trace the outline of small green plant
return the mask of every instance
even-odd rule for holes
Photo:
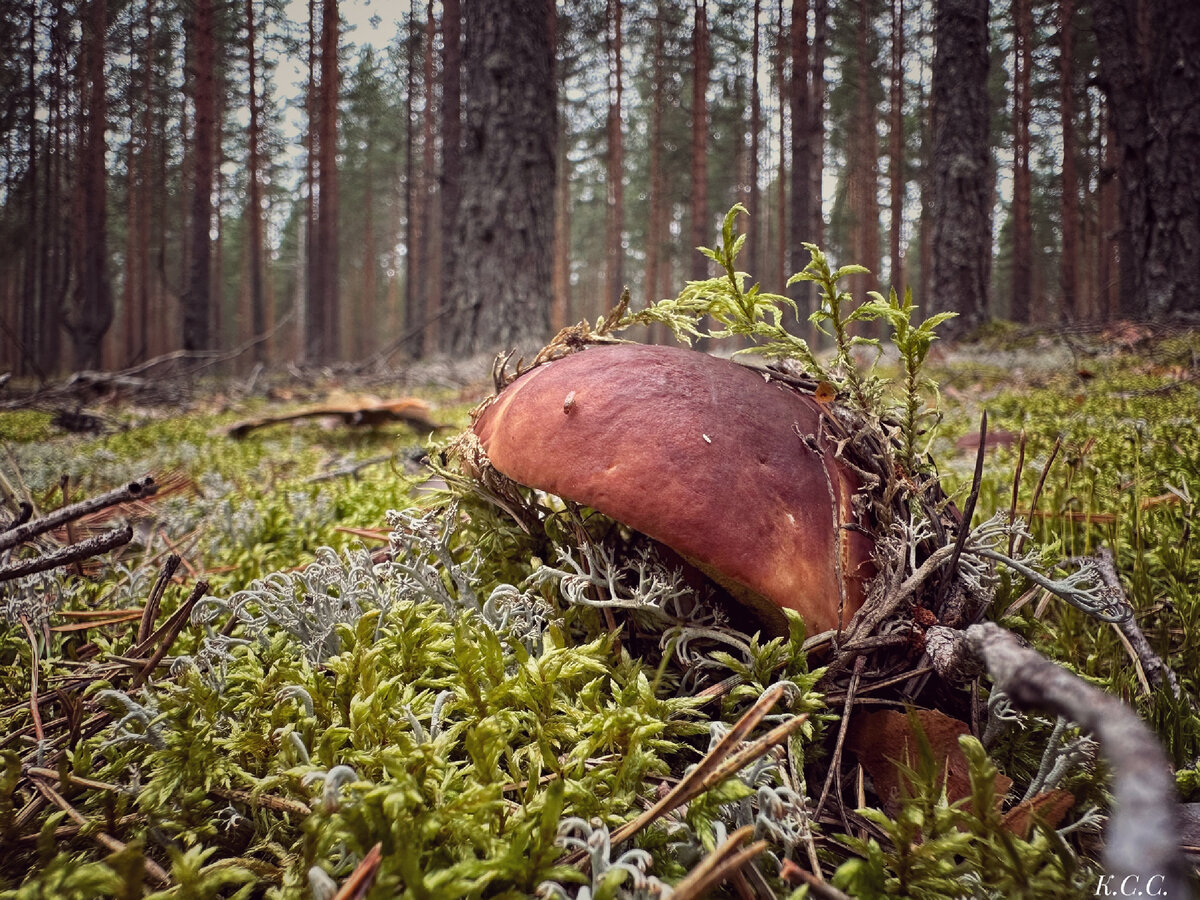
[[[803,244],[811,258],[803,270],[787,280],[788,287],[801,282],[813,283],[818,290],[818,304],[807,320],[833,341],[833,361],[824,364],[806,341],[788,331],[784,324],[786,311],[799,316],[795,301],[784,295],[762,291],[758,282],[747,288],[749,274],[737,270],[736,264],[747,235],[733,232],[737,216],[747,211],[739,204],[732,207],[723,219],[720,246],[697,250],[720,266],[724,273],[714,278],[689,282],[676,298],[664,300],[642,311],[627,314],[615,325],[618,329],[637,324],[661,324],[669,327],[678,339],[689,344],[696,338],[722,339],[738,336],[751,339],[756,345],[736,352],[760,354],[768,358],[795,360],[816,379],[848,394],[861,412],[876,416],[892,415],[884,400],[889,384],[873,363],[864,373],[853,355],[856,348],[870,348],[878,358],[883,349],[880,340],[856,333],[864,323],[883,318],[892,328],[891,339],[903,365],[903,378],[895,388],[899,393],[900,440],[904,463],[910,471],[918,465],[917,443],[935,414],[925,409],[930,395],[936,396],[936,384],[921,373],[938,326],[957,314],[949,312],[938,313],[918,323],[912,320],[917,309],[908,290],[901,302],[893,290],[889,300],[873,291],[865,301],[856,304],[852,295],[840,285],[847,276],[870,273],[858,264],[832,269],[825,253],[814,244]],[[705,325],[706,317],[717,325]]]

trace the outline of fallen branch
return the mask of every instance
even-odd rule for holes
[[[152,496],[158,489],[152,476],[147,476],[113,490],[61,508],[18,527],[0,533],[0,551],[10,549],[35,537],[90,514],[98,510]]]
[[[1160,896],[1191,897],[1186,863],[1178,844],[1180,817],[1171,767],[1154,734],[1129,707],[1056,664],[995,623],[987,622],[970,626],[965,633],[938,626],[930,627],[926,643],[937,670],[950,674],[972,657],[981,662],[995,683],[1017,706],[1063,716],[1095,735],[1113,771],[1114,806],[1108,829],[1104,859],[1106,871],[1120,884],[1128,876],[1133,883],[1161,885]],[[936,636],[935,648],[928,645],[929,636]]]
[[[1128,618],[1114,624],[1125,637],[1136,655],[1148,680],[1153,687],[1160,688],[1165,682],[1176,698],[1181,697],[1180,685],[1174,672],[1151,647],[1134,616],[1130,614]],[[1091,559],[1104,585],[1118,597],[1122,605],[1130,606],[1116,571],[1114,558],[1111,550],[1103,546]]]
[[[67,565],[99,555],[129,543],[133,537],[132,526],[126,525],[50,553],[19,561],[0,568],[0,583]]]

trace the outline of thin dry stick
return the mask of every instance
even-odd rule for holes
[[[1130,615],[1127,619],[1114,624],[1124,638],[1135,655],[1151,685],[1158,688],[1165,683],[1176,698],[1181,697],[1181,689],[1175,673],[1152,648],[1134,616]],[[1091,558],[1105,587],[1116,594],[1119,603],[1129,606],[1126,594],[1117,574],[1114,556],[1108,547],[1103,547]]]
[[[1019,436],[1018,450],[1018,458],[1013,479],[1012,491],[1009,518],[1010,523],[1015,521],[1019,490],[1025,457],[1027,435],[1023,428]],[[1012,557],[1014,550],[1016,535],[1015,530],[1009,534],[1008,555]]]
[[[32,574],[50,570],[99,555],[129,543],[133,537],[132,526],[126,525],[48,554],[20,561],[0,568],[0,582],[9,581]]]
[[[60,808],[73,820],[82,827],[91,823],[47,783],[38,778],[32,778],[31,781],[37,790],[48,800]],[[126,844],[103,832],[91,832],[90,837],[110,852],[117,853],[126,849]],[[144,867],[148,876],[163,886],[168,886],[171,880],[165,870],[151,859],[143,858]]]
[[[382,860],[382,843],[376,843],[366,855],[332,900],[361,900],[373,884],[377,871]]]
[[[671,894],[672,900],[693,900],[706,896],[708,892],[719,885],[765,849],[768,842],[760,840],[740,849],[741,845],[753,834],[754,826],[744,826],[731,834],[722,845],[712,852],[681,881],[673,887]]]
[[[142,643],[151,634],[166,587],[181,562],[181,557],[173,553],[168,556],[150,593],[138,630],[135,643]]]
[[[207,592],[209,585],[207,581],[200,581],[195,585],[194,589],[175,616],[172,616],[173,626],[167,633],[155,652],[133,679],[132,685],[135,689],[141,685],[165,656],[186,623],[187,619],[198,600]]]
[[[25,631],[29,642],[31,654],[31,683],[29,704],[34,726],[36,740],[39,748],[44,744],[45,736],[38,701],[38,676],[40,665],[40,652],[37,645],[36,637],[25,615],[20,615],[19,620]]]
[[[855,665],[847,691],[836,744],[819,800],[813,814],[813,819],[819,819],[829,794],[834,776],[839,769],[846,735],[855,695],[861,675],[865,668],[866,658],[860,655],[855,661]]]
[[[987,413],[985,409],[981,415],[979,444],[970,494],[962,512],[962,519],[947,568],[943,577],[943,587],[948,586],[951,579],[955,577],[958,561],[971,529],[971,522],[980,491],[986,450],[986,440],[988,421]]]
[[[1038,503],[1049,472],[1061,448],[1063,441],[1060,435],[1056,440],[1046,463],[1043,468],[1031,500],[1030,509],[1030,523],[1036,514]],[[1008,556],[1013,557],[1021,551],[1024,541],[1024,535],[1019,535],[1014,543],[1013,550]]]
[[[153,477],[147,476],[116,489],[59,509],[19,527],[0,533],[0,550],[10,549],[39,535],[96,511],[122,503],[146,498],[158,491]]]
[[[612,834],[611,841],[614,846],[628,839],[656,819],[692,799],[713,785],[739,770],[777,743],[785,739],[807,719],[807,715],[797,716],[740,750],[735,749],[782,697],[786,689],[783,684],[776,684],[767,689],[731,729],[673,789],[639,817],[627,823]],[[584,853],[578,851],[566,858],[565,863],[586,869],[589,864]]]

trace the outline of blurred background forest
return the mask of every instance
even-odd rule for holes
[[[3,0],[0,18],[0,370],[41,379],[78,369],[129,367],[174,351],[245,350],[236,367],[292,361],[316,363],[497,349],[523,330],[537,333],[604,313],[628,285],[636,305],[676,294],[686,279],[706,277],[709,265],[692,248],[712,244],[722,214],[737,201],[750,210],[751,237],[739,265],[774,292],[808,260],[802,242],[819,242],[838,261],[870,268],[855,290],[911,286],[923,309],[958,308],[960,334],[994,319],[1049,325],[1196,313],[1197,263],[1197,77],[1199,4],[1161,0],[980,0],[510,0],[366,5],[362,0]],[[531,234],[480,234],[472,204],[494,183],[471,166],[498,102],[488,34],[549,49],[548,66],[507,74],[551,103],[549,117],[527,124],[547,162],[519,173],[539,199]],[[518,327],[506,330],[462,314],[511,288],[522,293]],[[483,241],[491,246],[492,285],[462,276]],[[523,203],[497,179],[502,202]]]

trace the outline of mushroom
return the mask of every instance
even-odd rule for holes
[[[781,606],[799,611],[811,634],[844,626],[863,603],[866,583],[875,572],[870,557],[873,543],[857,524],[852,498],[859,485],[853,473],[838,462],[829,443],[816,440],[822,408],[813,398],[749,368],[699,352],[662,346],[620,344],[595,346],[536,367],[518,376],[477,413],[472,429],[488,464],[508,479],[593,508],[671,548],[752,609],[775,632],[783,629]]]

